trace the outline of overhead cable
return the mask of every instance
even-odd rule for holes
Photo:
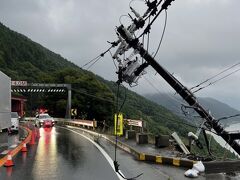
[[[197,85],[191,88],[190,89],[190,90],[196,88],[209,81],[220,75],[229,70],[239,65],[240,63],[240,62],[237,63],[223,70],[215,75],[214,75],[207,79],[203,81]]]
[[[108,42],[113,45],[111,46],[105,51],[99,55],[88,62],[81,67],[82,68],[86,67],[85,66],[89,65],[87,69],[88,71],[100,58],[104,57],[105,54],[111,50],[109,49],[111,49],[117,45],[117,43],[115,42]]]
[[[163,38],[165,33],[167,22],[167,12],[165,9],[165,19],[164,26],[161,37],[159,44],[155,53],[153,57],[154,58],[155,58],[161,46]]]
[[[240,71],[240,68],[226,75],[221,78],[218,79],[214,81],[209,83],[209,84],[194,91],[192,92],[195,93],[210,86],[213,85],[219,81],[223,80],[224,79],[237,72]]]

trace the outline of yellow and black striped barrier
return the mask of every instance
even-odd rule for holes
[[[171,165],[175,166],[184,167],[192,168],[193,164],[197,163],[196,162],[191,160],[180,158],[173,157],[169,157],[157,155],[152,155],[141,153],[139,153],[139,160],[142,161],[146,161],[153,162],[157,164],[164,164]]]

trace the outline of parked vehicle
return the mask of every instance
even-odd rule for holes
[[[17,112],[11,112],[11,124],[10,131],[13,132],[18,132],[19,128],[19,116]]]
[[[3,132],[9,128],[10,128],[11,124],[11,120],[10,122],[11,116],[11,79],[6,75],[2,72],[0,70],[0,82],[1,86],[0,91],[0,132]],[[6,141],[7,143],[7,138]]]
[[[50,114],[44,113],[42,114],[40,114],[36,116],[36,118],[35,125],[39,127],[53,127],[55,123],[54,119],[52,119],[54,118],[48,115]]]

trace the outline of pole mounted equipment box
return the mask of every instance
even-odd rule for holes
[[[2,130],[10,127],[11,125],[11,81],[10,77],[9,77],[2,72],[0,70],[0,85],[1,83],[0,90],[0,131],[2,131]]]

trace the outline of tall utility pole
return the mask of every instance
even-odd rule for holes
[[[165,69],[143,48],[138,39],[133,38],[133,37],[129,31],[122,25],[121,26],[117,28],[117,30],[120,35],[126,42],[129,46],[130,47],[137,51],[141,56],[141,57],[145,59],[148,64],[152,66],[175,91],[191,106],[192,106],[197,113],[203,118],[205,119],[207,124],[215,130],[217,134],[223,138],[240,156],[240,144],[235,141],[240,138],[240,133],[230,133],[224,130],[220,123],[207,111],[199,104],[196,98],[192,92],[186,87],[183,85],[172,75]]]
[[[71,84],[67,84],[68,96],[67,104],[66,113],[66,117],[67,119],[71,119],[71,105],[72,101],[71,103],[72,95]]]

